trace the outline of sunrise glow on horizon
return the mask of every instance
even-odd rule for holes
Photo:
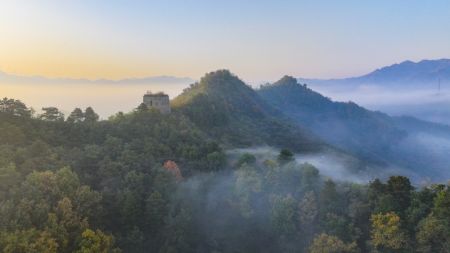
[[[170,75],[197,79],[207,72],[218,69],[227,68],[248,81],[275,80],[285,74],[301,77],[330,78],[364,74],[380,66],[402,61],[450,57],[450,3],[446,1],[433,1],[433,7],[424,1],[378,1],[374,4],[367,1],[283,1],[283,5],[278,1],[228,1],[220,3],[213,1],[62,1],[15,1],[7,0],[0,3],[0,71],[14,74],[96,79],[103,78],[117,79],[131,77]]]

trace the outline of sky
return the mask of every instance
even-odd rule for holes
[[[273,81],[286,74],[308,78],[337,78],[364,74],[379,67],[407,60],[450,58],[450,0],[379,0],[375,1],[347,0],[336,1],[242,0],[211,1],[203,0],[120,1],[80,0],[51,1],[47,0],[1,0],[0,5],[0,71],[22,75],[40,75],[49,77],[96,78],[122,79],[121,78],[168,75],[198,79],[206,72],[227,68],[248,82]]]

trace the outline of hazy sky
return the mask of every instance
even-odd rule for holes
[[[247,0],[201,1],[187,0],[137,1],[75,0],[71,1],[1,0],[0,5],[0,71],[26,75],[34,74],[55,77],[117,78],[162,75],[172,75],[198,78],[206,72],[226,67],[248,81],[274,80],[285,74],[297,76],[326,78],[350,76],[365,73],[377,67],[409,59],[414,60],[442,58],[450,58],[450,0],[432,0],[322,1],[277,1]]]

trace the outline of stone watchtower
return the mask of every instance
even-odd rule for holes
[[[143,96],[143,103],[146,104],[149,109],[152,108],[158,109],[162,114],[167,114],[171,112],[169,96],[163,92],[153,93],[149,91]]]

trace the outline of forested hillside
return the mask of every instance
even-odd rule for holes
[[[282,113],[278,111],[261,99],[254,90],[227,70],[221,70],[207,74],[198,82],[185,89],[183,93],[172,101],[173,107],[185,115],[200,128],[214,138],[224,144],[234,147],[241,147],[266,144],[290,148],[296,151],[307,151],[314,152],[326,147],[324,143],[312,133],[284,117]]]
[[[168,253],[181,252],[430,252],[447,253],[450,246],[450,186],[442,184],[429,184],[423,187],[415,187],[406,176],[393,176],[383,181],[374,180],[366,184],[334,181],[322,175],[319,168],[307,163],[298,163],[293,152],[311,153],[333,148],[321,141],[305,127],[297,125],[259,97],[257,93],[226,70],[209,74],[173,101],[173,113],[165,115],[141,105],[130,113],[118,113],[107,120],[100,120],[93,108],[75,109],[66,117],[55,107],[44,108],[43,113],[36,114],[20,101],[6,98],[0,101],[0,252],[11,253],[152,252]],[[261,145],[275,146],[280,151],[278,155],[257,155],[236,150],[233,157],[226,150]]]
[[[19,101],[4,98],[0,105],[0,140],[1,232],[0,247],[3,252],[110,252],[83,249],[91,247],[114,248],[111,233],[118,245],[126,252],[142,252],[145,246],[162,247],[163,242],[157,242],[156,235],[163,237],[164,218],[182,216],[180,208],[166,206],[173,194],[175,181],[162,165],[165,160],[176,160],[186,177],[193,172],[221,170],[225,161],[224,153],[217,143],[208,138],[183,116],[175,114],[165,116],[153,111],[138,111],[128,114],[118,114],[105,121],[97,121],[98,117],[90,107],[84,111],[77,109],[64,121],[60,112],[55,108],[49,109],[38,117],[32,117],[29,109]],[[157,209],[164,206],[164,211]],[[42,251],[48,247],[50,251]]]
[[[303,85],[299,84],[295,78],[286,76],[273,84],[261,86],[258,92],[265,101],[282,111],[291,118],[299,123],[308,126],[309,129],[328,142],[351,151],[368,159],[383,161],[386,159],[383,155],[388,148],[396,143],[402,137],[406,134],[400,129],[395,126],[389,116],[381,113],[369,111],[351,102],[347,103],[334,102],[318,93],[315,92]]]
[[[312,132],[327,142],[343,149],[360,158],[386,167],[390,165],[405,168],[423,177],[429,177],[436,180],[443,177],[447,179],[450,175],[448,171],[449,156],[445,155],[450,149],[447,145],[437,145],[433,153],[429,152],[430,147],[436,144],[435,139],[439,139],[443,142],[450,141],[450,129],[443,125],[427,122],[412,118],[392,117],[384,113],[368,110],[351,102],[335,102],[310,89],[305,85],[299,84],[295,78],[285,76],[276,83],[261,86],[258,93],[266,102],[282,112],[292,120],[306,127]]]

